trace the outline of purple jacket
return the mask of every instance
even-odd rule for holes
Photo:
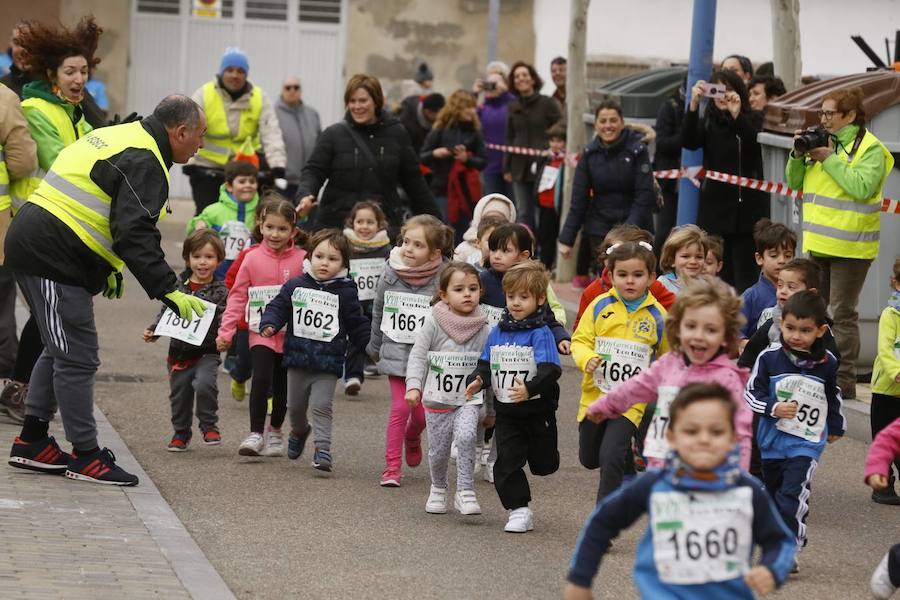
[[[516,96],[508,92],[494,98],[485,98],[484,102],[478,108],[478,114],[481,121],[483,138],[486,144],[506,144],[507,109],[510,102],[514,100]],[[483,174],[496,175],[502,174],[503,170],[502,164],[503,152],[487,149],[487,166],[483,169]]]

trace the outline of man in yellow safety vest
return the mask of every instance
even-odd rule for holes
[[[137,486],[138,478],[118,467],[110,450],[99,448],[93,412],[93,382],[99,363],[99,345],[94,319],[93,296],[101,291],[109,298],[120,298],[124,289],[122,271],[126,265],[150,297],[158,299],[187,321],[203,314],[205,305],[198,298],[178,291],[176,277],[166,261],[156,224],[167,208],[171,164],[187,162],[200,148],[207,123],[199,106],[186,96],[175,95],[165,98],[148,118],[130,123],[97,129],[60,151],[45,177],[14,218],[5,239],[6,265],[13,271],[40,329],[44,350],[33,369],[25,405],[25,421],[8,458],[11,466],[48,473],[64,473],[68,478],[112,485]],[[48,432],[48,426],[58,407],[72,454],[64,453]]]

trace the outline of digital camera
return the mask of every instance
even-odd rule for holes
[[[799,153],[805,153],[814,148],[823,147],[828,145],[829,133],[822,126],[807,128],[794,141],[794,149]]]

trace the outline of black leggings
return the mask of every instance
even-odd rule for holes
[[[272,389],[273,405],[270,423],[271,427],[277,429],[281,427],[286,415],[287,405],[286,401],[287,389],[287,383],[286,371],[282,365],[282,355],[275,352],[267,347],[258,345],[250,348],[250,353],[253,375],[249,404],[251,427],[251,432],[264,433],[266,419],[268,391]]]
[[[33,368],[44,348],[36,322],[33,316],[29,316],[20,336],[16,360],[13,375],[14,380],[21,383],[29,383]]]

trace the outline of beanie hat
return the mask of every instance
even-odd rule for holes
[[[420,84],[426,81],[433,80],[434,76],[427,63],[423,62],[418,66],[416,73],[414,77],[414,81]]]
[[[428,110],[435,112],[441,111],[445,104],[445,99],[443,95],[439,93],[432,93],[424,98],[422,102],[422,108]]]
[[[222,58],[219,70],[219,75],[222,75],[227,68],[238,68],[243,70],[245,74],[249,74],[249,64],[245,53],[240,48],[234,47],[229,47],[226,50]]]

